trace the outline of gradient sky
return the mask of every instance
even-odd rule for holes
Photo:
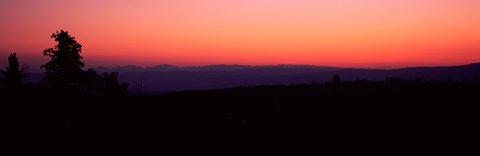
[[[480,0],[474,0],[167,0],[0,0],[0,67],[5,67],[8,53],[17,52],[20,60],[34,68],[46,62],[47,58],[41,55],[44,49],[55,45],[50,36],[54,31],[62,29],[70,32],[83,46],[83,54],[87,66],[111,66],[132,64],[146,66],[161,64],[186,65],[227,64],[245,64],[254,65],[277,64],[304,64],[359,67],[393,67],[435,65],[456,65],[480,62]]]

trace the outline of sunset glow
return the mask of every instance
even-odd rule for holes
[[[43,49],[54,46],[54,42],[49,36],[54,32],[61,29],[68,31],[83,45],[83,54],[87,66],[103,66],[134,65],[149,66],[161,64],[186,65],[229,64],[263,65],[270,64],[305,64],[337,66],[387,68],[393,67],[466,64],[480,61],[480,0],[312,0],[137,0],[1,0],[0,5],[0,67],[6,66],[6,56],[15,51],[23,62],[34,66],[45,63],[47,58],[42,55]]]

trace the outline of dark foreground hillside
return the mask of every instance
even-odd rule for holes
[[[124,145],[165,148],[172,147],[203,147],[212,149],[223,148],[229,149],[252,148],[281,150],[285,147],[298,146],[305,148],[336,150],[389,150],[393,151],[411,149],[434,150],[447,150],[454,147],[469,148],[473,146],[469,141],[474,141],[472,135],[478,123],[478,110],[480,87],[479,81],[459,83],[389,80],[385,82],[370,82],[362,81],[320,85],[266,86],[203,91],[193,91],[173,93],[156,96],[136,96],[111,98],[87,97],[4,97],[2,103],[7,139],[11,145],[38,145],[57,144],[63,147]]]

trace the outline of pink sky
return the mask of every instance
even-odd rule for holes
[[[54,46],[54,41],[48,37],[54,32],[61,29],[69,31],[83,46],[83,54],[87,66],[111,66],[132,64],[146,66],[161,64],[186,65],[227,64],[247,64],[254,65],[277,64],[304,64],[357,67],[391,67],[435,65],[456,65],[480,62],[480,0],[312,0],[176,0],[172,1],[160,0],[80,0],[76,1],[64,0],[1,0],[0,5],[0,67],[5,67],[8,53],[16,52],[23,62],[35,68],[48,60],[41,53],[46,48]]]

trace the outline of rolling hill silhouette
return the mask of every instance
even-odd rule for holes
[[[100,72],[105,72],[120,71],[119,77],[120,81],[128,83],[141,88],[141,94],[156,94],[175,91],[217,89],[244,86],[273,85],[287,85],[305,83],[323,83],[332,79],[333,75],[338,74],[344,80],[354,80],[358,79],[373,80],[384,80],[391,77],[406,79],[449,80],[456,81],[480,79],[480,63],[458,66],[430,67],[414,67],[388,70],[384,69],[371,69],[345,68],[322,66],[298,65],[247,66],[239,65],[219,65],[197,66],[189,66],[183,67],[168,65],[161,65],[150,67],[127,66],[115,67],[97,67],[96,70]],[[32,73],[27,78],[26,82],[36,82],[44,75]]]
[[[5,125],[8,136],[6,140],[12,144],[51,145],[61,144],[65,146],[93,145],[97,146],[126,145],[124,146],[145,145],[168,147],[197,147],[204,146],[218,148],[242,147],[248,145],[264,148],[268,146],[275,149],[297,145],[308,146],[312,142],[322,143],[324,148],[352,148],[365,149],[362,145],[374,150],[383,149],[394,151],[403,150],[405,144],[426,149],[426,145],[436,148],[466,147],[472,144],[461,140],[476,135],[475,127],[476,103],[480,86],[480,63],[461,66],[443,67],[423,67],[388,70],[286,65],[272,66],[237,66],[219,65],[199,67],[179,67],[162,65],[150,68],[142,68],[133,66],[114,68],[103,68],[104,72],[111,70],[119,70],[122,81],[130,81],[133,85],[140,80],[144,86],[143,94],[169,93],[158,95],[120,96],[116,97],[100,96],[82,96],[67,98],[60,96],[43,96],[44,90],[33,88],[32,94],[22,94],[20,99],[14,96],[4,96],[2,100],[3,113],[9,120]],[[42,78],[43,74],[30,74],[30,81],[34,81],[35,76]],[[336,74],[340,75],[342,81],[331,77]]]

